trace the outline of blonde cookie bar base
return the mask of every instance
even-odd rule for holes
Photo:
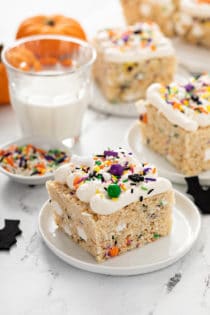
[[[99,263],[112,257],[126,252],[132,249],[141,247],[158,239],[162,236],[166,236],[170,233],[172,224],[172,209],[174,201],[174,196],[173,191],[169,191],[146,198],[144,200],[133,203],[110,215],[97,215],[92,212],[88,204],[80,201],[76,196],[74,192],[69,189],[66,185],[53,181],[47,181],[47,187],[51,200],[52,207],[57,225],[75,242],[92,255]]]
[[[98,52],[97,59],[93,67],[93,75],[102,92],[106,99],[112,103],[123,102],[129,102],[134,101],[140,98],[144,98],[147,88],[154,82],[165,84],[169,84],[173,79],[176,67],[176,58],[172,56],[157,58],[153,58],[136,62],[116,63],[107,61],[103,53]]]
[[[147,123],[141,122],[141,131],[144,143],[163,156],[175,166],[178,170],[182,172],[187,176],[192,176],[197,175],[201,172],[210,169],[210,156],[207,160],[206,152],[210,151],[210,127],[199,127],[196,131],[192,132],[186,130],[176,125],[171,124],[164,115],[157,110],[153,105],[147,105]]]
[[[191,44],[196,45],[201,45],[208,48],[210,47],[210,17],[208,18],[204,18],[202,19],[198,17],[190,17],[192,16],[185,14],[187,13],[179,13],[181,14],[177,17],[176,26],[177,34],[185,41]]]
[[[179,0],[156,1],[152,0],[121,0],[123,11],[127,24],[133,24],[140,21],[146,21],[144,22],[152,21],[156,22],[160,27],[163,33],[167,36],[171,37],[175,35],[175,29],[174,24],[178,10],[179,4]]]

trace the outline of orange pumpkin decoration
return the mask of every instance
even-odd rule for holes
[[[15,47],[7,51],[6,56],[8,62],[14,67],[23,71],[40,71],[41,69],[41,64],[40,62],[31,51],[22,45]]]
[[[81,25],[75,20],[71,18],[60,15],[55,15],[49,16],[42,15],[38,16],[34,16],[27,19],[21,23],[18,29],[16,36],[17,39],[29,36],[36,35],[59,35],[70,36],[84,40],[86,40],[86,35]],[[73,46],[72,44],[64,41],[63,42],[55,40],[43,40],[38,43],[33,42],[27,43],[27,47],[32,50],[38,56],[43,58],[50,57],[54,57],[56,58],[68,54],[70,50]]]
[[[28,36],[36,35],[41,34],[48,34],[72,36],[78,38],[85,40],[86,40],[86,35],[83,29],[79,23],[75,20],[71,18],[60,15],[55,15],[49,16],[41,15],[39,16],[35,16],[27,19],[21,23],[18,29],[16,36],[17,39]]]
[[[210,0],[197,0],[198,3],[205,4],[210,4]]]
[[[10,101],[9,97],[8,82],[7,76],[6,69],[4,65],[1,61],[1,52],[3,48],[3,45],[0,45],[0,104],[8,104]]]

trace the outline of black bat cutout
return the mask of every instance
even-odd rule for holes
[[[5,224],[4,228],[0,230],[0,250],[9,250],[13,244],[14,245],[16,242],[16,236],[20,235],[23,232],[18,228],[20,221],[18,220],[11,220],[5,219]]]
[[[192,177],[185,177],[188,187],[187,193],[191,195],[194,199],[195,204],[198,206],[203,214],[210,214],[210,187],[209,187],[205,189],[200,185],[199,178],[196,176]]]

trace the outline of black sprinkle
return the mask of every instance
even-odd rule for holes
[[[139,199],[141,203],[143,200],[143,196],[139,196],[141,197]]]
[[[101,155],[100,154],[96,155],[96,157],[105,157],[105,155]]]
[[[131,186],[136,186],[136,183],[130,183]]]
[[[112,235],[112,240],[114,240],[114,235]]]
[[[114,244],[117,245],[117,240],[115,240]]]
[[[131,192],[133,195],[134,190],[132,187]]]
[[[104,187],[104,190],[107,191],[107,187]]]
[[[139,29],[137,30],[136,30],[132,33],[137,34],[141,34],[142,32],[143,31]]]
[[[131,72],[133,68],[132,66],[128,66],[127,69],[128,72]]]
[[[139,182],[144,181],[144,177],[138,174],[132,174],[128,176],[128,180],[129,179],[134,182]]]
[[[65,156],[63,157],[62,157],[56,160],[56,164],[57,162],[58,164],[63,163],[66,158]]]
[[[150,189],[147,193],[148,195],[152,193],[154,190],[155,189]]]

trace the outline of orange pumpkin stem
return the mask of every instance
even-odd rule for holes
[[[1,58],[1,53],[3,49],[3,44],[0,44],[0,63],[2,61]]]

